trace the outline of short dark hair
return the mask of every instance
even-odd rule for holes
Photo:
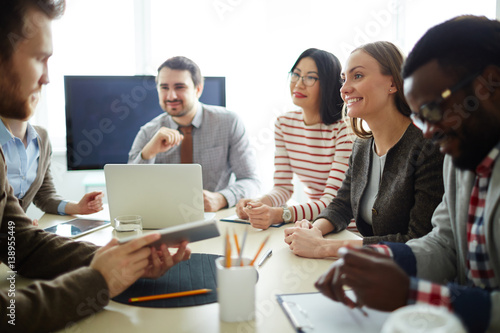
[[[411,110],[404,96],[403,81],[401,74],[401,69],[404,59],[403,53],[393,43],[386,41],[376,41],[378,42],[369,43],[361,46],[352,51],[351,54],[359,50],[363,51],[375,59],[379,63],[381,74],[392,77],[397,90],[395,94],[395,103],[396,107],[400,113],[407,117],[411,116]],[[371,131],[365,130],[363,127],[361,119],[355,118],[351,118],[351,128],[358,137],[364,138],[368,138],[372,136]]]
[[[193,82],[195,87],[201,84],[203,79],[201,73],[200,69],[196,63],[190,59],[186,57],[182,56],[176,56],[168,59],[163,63],[159,66],[157,72],[159,73],[161,69],[165,67],[169,68],[173,70],[186,70],[190,72],[191,76]]]
[[[430,61],[435,59],[444,71],[453,75],[459,77],[481,71],[489,65],[493,65],[500,66],[500,22],[496,20],[491,20],[483,16],[464,15],[453,18],[429,29],[424,35],[416,44],[408,56],[404,64],[402,71],[403,78],[407,78],[417,69]]]
[[[51,19],[56,19],[63,15],[65,8],[65,0],[2,0],[0,3],[0,61],[4,62],[8,62],[11,58],[18,43],[24,39],[27,38],[25,30],[26,24],[26,13],[29,8],[39,9],[40,11],[44,13]]]
[[[314,48],[311,48],[304,51],[299,57],[293,66],[291,70],[292,73],[302,58],[309,57],[315,61],[318,71],[321,95],[320,106],[320,116],[323,123],[328,125],[336,122],[342,118],[342,110],[343,102],[340,93],[341,84],[340,82],[341,70],[341,65],[337,57],[331,53],[326,51]]]

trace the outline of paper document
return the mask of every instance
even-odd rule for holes
[[[329,332],[355,333],[380,332],[383,325],[390,313],[378,311],[363,307],[363,309],[369,316],[365,316],[359,309],[351,309],[341,303],[333,301],[322,294],[318,292],[316,293],[284,294],[276,295],[278,301],[293,327],[298,332],[316,333]],[[345,293],[352,299],[355,299],[353,291],[350,290]]]

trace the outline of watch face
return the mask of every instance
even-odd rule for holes
[[[283,214],[282,219],[283,217],[284,222],[290,222],[291,218],[291,213],[289,209],[288,208],[284,208],[283,210]]]

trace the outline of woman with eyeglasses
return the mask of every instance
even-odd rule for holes
[[[295,227],[285,229],[285,241],[293,252],[300,256],[318,258],[336,256],[339,248],[347,243],[354,246],[374,244],[384,241],[401,243],[425,235],[432,229],[431,216],[441,200],[443,192],[442,168],[443,158],[436,146],[429,140],[423,138],[423,134],[412,122],[410,118],[411,111],[403,95],[403,82],[400,72],[403,56],[396,46],[388,42],[375,42],[357,48],[350,55],[342,75],[341,96],[347,108],[347,114],[351,120],[351,128],[358,137],[353,145],[353,149],[345,179],[337,195],[328,206],[315,220],[313,224],[307,221],[296,222]],[[354,217],[359,232],[363,236],[362,240],[343,241],[323,238],[324,234],[341,232]],[[369,129],[364,128],[363,121],[368,125]]]
[[[238,202],[236,210],[239,217],[250,221],[251,225],[256,228],[266,229],[273,224],[313,219],[325,208],[336,195],[344,177],[352,147],[352,140],[347,126],[342,119],[342,100],[339,93],[341,85],[339,81],[341,66],[339,60],[332,54],[326,51],[310,48],[301,54],[290,71],[290,91],[293,102],[300,110],[288,112],[276,119],[275,126],[275,161],[274,188],[260,199],[243,199]],[[294,191],[292,180],[294,174],[303,183],[310,202],[287,207],[286,203],[291,197]]]

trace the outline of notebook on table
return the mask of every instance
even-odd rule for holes
[[[126,215],[141,215],[144,229],[162,229],[196,221],[209,221],[214,219],[215,213],[204,213],[203,191],[202,184],[202,170],[200,164],[140,164],[136,165],[128,164],[106,164],[104,168],[108,203],[111,222],[114,226],[114,217]]]
[[[250,224],[249,220],[239,218],[236,214],[230,216],[225,218],[221,218],[220,221],[237,223],[246,224]],[[271,224],[270,227],[274,227],[278,228],[285,224],[285,222],[279,222],[281,223]]]

